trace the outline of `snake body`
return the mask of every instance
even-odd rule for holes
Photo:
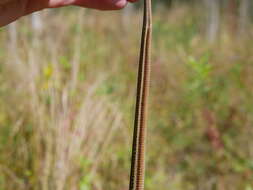
[[[145,151],[146,147],[145,143],[146,139],[146,126],[148,105],[148,98],[150,85],[151,51],[152,29],[152,9],[151,0],[144,0],[144,9],[143,24],[142,33],[140,54],[139,63],[138,77],[137,82],[137,92],[136,99],[135,116],[133,138],[132,153],[131,168],[130,179],[129,190],[144,190],[145,168]]]

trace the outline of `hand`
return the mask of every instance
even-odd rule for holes
[[[102,10],[116,10],[124,8],[127,4],[129,2],[135,2],[138,0],[1,0],[0,7],[0,27],[8,24],[23,16],[43,9],[48,8],[54,8],[73,5],[76,6],[81,6],[81,7],[97,9]]]

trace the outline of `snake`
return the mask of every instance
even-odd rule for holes
[[[151,63],[151,52],[152,30],[152,0],[143,0],[144,8],[142,32],[140,52],[138,69],[137,84],[136,102],[135,109],[134,125],[133,136],[132,151],[131,166],[130,177],[129,190],[144,190],[145,176],[145,162],[146,142],[146,138],[148,110],[148,100],[150,85]]]

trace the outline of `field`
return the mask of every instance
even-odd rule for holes
[[[0,190],[127,190],[129,174],[137,66],[140,40],[141,20],[141,12],[135,10],[129,15],[118,12],[110,13],[69,8],[61,10],[46,12],[42,15],[44,24],[41,32],[33,29],[28,18],[22,19],[17,25],[17,39],[12,37],[7,27],[0,29]],[[253,58],[252,29],[248,32],[249,36],[237,36],[229,31],[224,23],[218,40],[211,44],[206,41],[203,32],[203,20],[199,9],[180,6],[172,10],[160,9],[154,12],[154,23],[152,79],[150,101],[146,179],[146,190],[253,190],[253,124]]]

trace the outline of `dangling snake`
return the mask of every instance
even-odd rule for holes
[[[151,58],[151,51],[152,29],[152,9],[151,0],[144,0],[144,10],[143,23],[141,44],[138,75],[137,88],[136,102],[135,115],[134,127],[133,138],[132,153],[131,168],[130,179],[129,190],[144,190],[145,171],[145,167],[146,131],[146,125],[148,105],[148,97],[150,85],[150,80]]]

